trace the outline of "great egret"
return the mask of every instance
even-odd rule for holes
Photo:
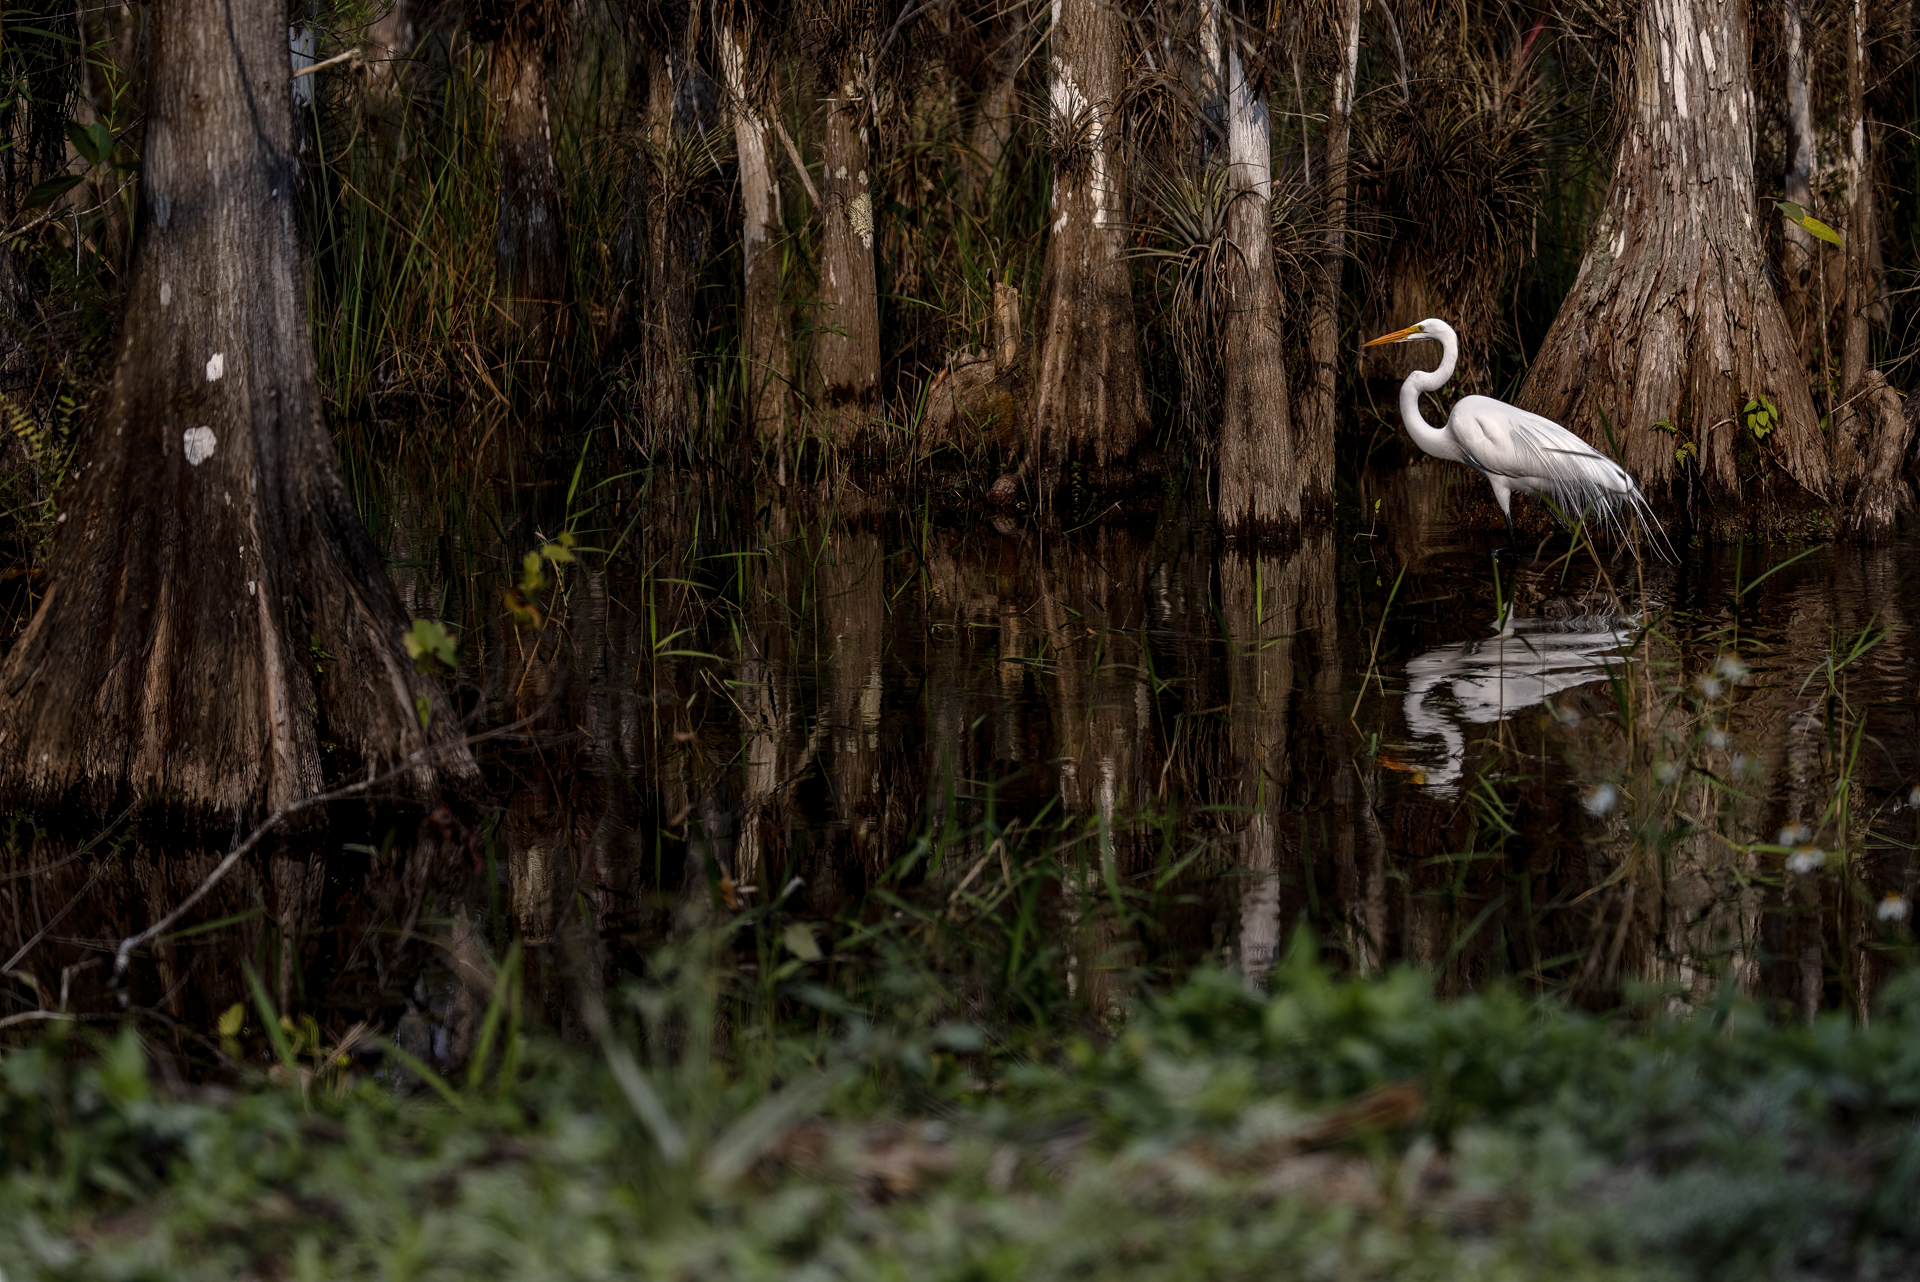
[[[1563,519],[1583,520],[1591,514],[1619,535],[1636,521],[1660,556],[1674,560],[1659,521],[1629,472],[1553,421],[1498,400],[1480,395],[1463,396],[1455,405],[1444,426],[1435,429],[1422,418],[1419,395],[1443,388],[1456,369],[1459,338],[1445,321],[1430,318],[1365,343],[1366,347],[1423,340],[1440,342],[1443,359],[1434,371],[1413,371],[1401,386],[1400,407],[1404,425],[1417,446],[1431,456],[1467,464],[1487,478],[1506,521],[1510,542],[1518,549],[1509,503],[1515,490],[1551,501]]]

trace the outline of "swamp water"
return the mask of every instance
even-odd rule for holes
[[[342,809],[324,845],[289,837],[234,873],[114,988],[112,951],[184,898],[222,853],[150,855],[163,838],[111,827],[78,852],[16,822],[0,889],[10,1014],[133,1004],[204,1037],[250,967],[329,1036],[362,1019],[433,1060],[459,1062],[476,1035],[498,963],[518,941],[535,1003],[562,1029],[577,1024],[582,994],[645,968],[662,944],[720,925],[734,981],[826,1010],[906,960],[959,1012],[1109,1022],[1137,992],[1212,962],[1261,981],[1300,929],[1347,967],[1417,962],[1451,991],[1498,979],[1608,1006],[1639,984],[1673,1006],[1707,1001],[1729,979],[1788,1013],[1866,1005],[1881,975],[1910,952],[1920,749],[1908,613],[1920,608],[1914,546],[1695,549],[1680,566],[1595,559],[1559,536],[1538,555],[1493,564],[1498,537],[1454,521],[1473,496],[1433,464],[1362,477],[1358,521],[1258,555],[1218,546],[1204,528],[1172,518],[1048,532],[1011,514],[969,523],[859,503],[735,499],[702,478],[659,476],[364,499],[413,615],[445,619],[462,643],[454,687],[472,719],[492,798],[353,839]]]

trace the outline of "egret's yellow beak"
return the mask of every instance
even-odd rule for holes
[[[1413,338],[1423,336],[1424,332],[1421,325],[1417,323],[1403,329],[1378,337],[1363,344],[1363,348],[1407,341]]]

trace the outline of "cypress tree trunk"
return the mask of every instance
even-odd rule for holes
[[[1872,237],[1872,188],[1867,150],[1864,79],[1864,0],[1852,0],[1847,35],[1847,117],[1849,128],[1847,167],[1849,218],[1845,249],[1844,331],[1842,345],[1842,395],[1850,400],[1861,392],[1871,360],[1868,309],[1872,301],[1872,267],[1869,249]],[[1856,478],[1859,456],[1843,449],[1841,434],[1836,433],[1833,465],[1836,482],[1843,485]]]
[[[568,241],[548,117],[546,45],[554,16],[546,4],[520,4],[509,18],[493,49],[494,92],[500,108],[498,221],[496,235],[496,290],[513,321],[522,359],[538,363],[550,362],[563,336],[568,295]]]
[[[1126,262],[1126,178],[1118,133],[1118,110],[1129,66],[1128,33],[1122,16],[1108,0],[1057,0],[1050,40],[1050,149],[1053,167],[1050,225],[1039,304],[1039,354],[1029,466],[1037,467],[1042,493],[1052,493],[1068,460],[1088,463],[1097,482],[1130,457],[1146,425],[1147,413],[1139,341]]]
[[[1002,171],[1002,160],[1019,119],[1018,78],[1026,49],[1025,28],[1018,10],[1004,16],[997,14],[989,26],[990,37],[997,42],[981,68],[986,80],[976,107],[970,142],[974,163],[963,172],[964,189],[975,212],[985,214],[991,207],[995,195],[1005,187],[1006,176]]]
[[[870,103],[859,81],[861,60],[857,46],[836,60],[828,96],[821,189],[823,226],[817,335],[812,346],[825,436],[839,444],[852,444],[875,423],[879,408],[880,341],[876,274],[873,248],[875,233],[872,176],[869,172]]]
[[[391,5],[365,26],[363,37],[364,58],[362,107],[377,146],[399,162],[406,160],[406,126],[411,104],[411,66],[416,44],[414,0],[392,0]]]
[[[1847,78],[1850,139],[1848,162],[1849,220],[1845,246],[1845,287],[1841,409],[1833,417],[1833,468],[1836,486],[1848,490],[1847,526],[1873,539],[1892,532],[1897,516],[1912,505],[1912,494],[1903,474],[1914,425],[1879,371],[1871,369],[1871,315],[1878,291],[1875,248],[1877,239],[1865,81],[1867,27],[1864,0],[1853,0],[1847,34]]]
[[[784,437],[788,379],[787,353],[788,333],[780,296],[780,251],[778,240],[783,230],[779,187],[776,177],[765,101],[765,52],[756,52],[753,29],[745,19],[722,24],[716,33],[739,169],[744,282],[742,306],[742,354],[747,410],[759,446],[778,453]]]
[[[1283,357],[1283,313],[1272,249],[1269,210],[1271,194],[1271,140],[1266,97],[1247,78],[1237,38],[1225,26],[1221,7],[1210,3],[1203,20],[1213,32],[1214,81],[1220,88],[1228,144],[1226,154],[1232,198],[1228,219],[1228,310],[1222,320],[1221,384],[1223,411],[1218,458],[1220,520],[1230,532],[1257,534],[1297,526],[1307,510],[1321,508],[1331,487],[1331,435],[1323,449],[1301,450],[1289,412],[1287,373]]]
[[[15,804],[150,802],[218,823],[283,807],[335,780],[398,762],[429,743],[417,707],[430,714],[434,740],[453,730],[448,706],[402,655],[400,605],[343,486],[321,412],[297,269],[287,27],[279,9],[206,0],[174,0],[151,9],[149,97],[139,236],[113,381],[61,502],[44,597],[0,669],[0,794]],[[437,776],[473,770],[462,752],[411,772],[414,790],[430,792]]]
[[[1352,115],[1357,74],[1361,8],[1361,0],[1345,0],[1341,7],[1339,61],[1328,109],[1325,137],[1327,212],[1325,239],[1318,261],[1308,325],[1308,342],[1311,383],[1303,434],[1307,440],[1332,442],[1335,432],[1342,283],[1346,253],[1347,196]]]
[[[1810,54],[1801,0],[1783,0],[1782,12],[1786,78],[1788,155],[1784,187],[1784,199],[1810,211],[1812,207],[1811,177],[1813,172],[1815,140],[1811,109],[1811,77]],[[1784,250],[1782,258],[1783,305],[1791,334],[1806,366],[1814,369],[1823,358],[1817,292],[1811,276],[1819,267],[1819,250],[1812,236],[1798,224],[1790,221],[1784,225]]]
[[[1687,467],[1700,496],[1723,507],[1722,534],[1768,520],[1743,491],[1756,467],[1741,456],[1756,453],[1769,482],[1762,489],[1778,501],[1801,502],[1828,494],[1830,471],[1819,427],[1781,307],[1766,277],[1756,221],[1748,12],[1744,0],[1646,0],[1636,20],[1630,94],[1609,191],[1576,280],[1521,390],[1519,402],[1606,448],[1605,415],[1627,466],[1650,496],[1673,495]],[[1780,422],[1757,441],[1742,411],[1746,401],[1763,394],[1779,408]]]
[[[693,63],[690,29],[696,16],[692,5],[677,7],[687,20],[677,29],[668,29],[662,46],[649,52],[647,135],[650,185],[648,194],[646,299],[643,344],[649,449],[684,449],[690,444],[693,408],[697,394],[690,364],[694,353],[696,269],[704,256],[705,211],[701,209],[698,189],[711,160],[700,140],[716,119],[713,85]]]

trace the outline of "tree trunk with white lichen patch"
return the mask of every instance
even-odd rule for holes
[[[1148,424],[1140,345],[1125,254],[1128,222],[1118,112],[1130,63],[1127,28],[1122,14],[1105,0],[1055,0],[1049,54],[1050,102],[1049,147],[1053,170],[1050,225],[1039,303],[1039,356],[1027,467],[1035,472],[1043,494],[1055,490],[1068,463],[1086,464],[1095,483],[1117,476]]]
[[[1754,175],[1749,17],[1744,0],[1647,0],[1636,19],[1630,82],[1611,185],[1577,277],[1517,399],[1607,450],[1609,426],[1624,463],[1655,503],[1671,511],[1682,497],[1711,507],[1711,532],[1725,535],[1796,520],[1793,513],[1829,495],[1828,453],[1779,300],[1766,277]],[[1744,406],[1763,397],[1777,407],[1778,419],[1748,414]]]
[[[1227,132],[1226,160],[1233,198],[1228,217],[1228,290],[1221,330],[1222,417],[1218,453],[1218,503],[1221,522],[1230,532],[1255,535],[1297,528],[1306,514],[1323,509],[1331,500],[1331,433],[1310,442],[1298,440],[1289,406],[1288,379],[1284,361],[1284,319],[1270,231],[1271,137],[1265,94],[1248,79],[1237,36],[1218,2],[1203,8],[1205,47]]]
[[[113,379],[63,491],[44,597],[0,669],[0,795],[13,805],[148,803],[222,825],[277,809],[345,778],[397,763],[454,733],[452,710],[402,653],[404,619],[395,593],[344,488],[321,410],[297,269],[286,24],[277,9],[177,0],[153,9],[140,233]],[[472,773],[472,760],[457,746],[437,762],[420,758],[398,790],[429,794],[441,777]]]
[[[823,434],[838,444],[852,444],[875,425],[879,411],[880,344],[877,286],[873,247],[875,238],[873,184],[869,171],[870,103],[859,78],[860,57],[851,52],[839,61],[834,86],[827,97],[821,185],[823,233],[818,289],[819,302],[813,351]]]

